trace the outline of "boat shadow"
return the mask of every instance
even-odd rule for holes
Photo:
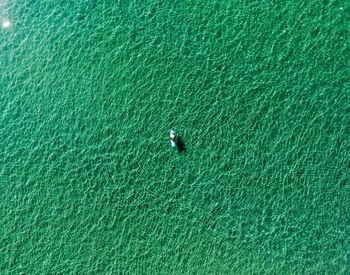
[[[176,141],[176,145],[179,153],[186,152],[186,146],[183,140],[180,136],[178,136]]]

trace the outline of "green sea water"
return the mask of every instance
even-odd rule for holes
[[[350,2],[337,0],[304,1],[246,0],[183,1],[171,0],[68,1],[0,0],[0,185],[0,274],[7,274],[340,274],[350,274]],[[186,142],[187,152],[180,154],[169,146],[169,131],[173,127]]]

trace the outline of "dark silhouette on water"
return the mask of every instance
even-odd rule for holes
[[[179,135],[176,139],[176,145],[179,153],[186,152],[186,146],[184,142]]]
[[[170,143],[173,148],[175,148],[176,147],[179,153],[186,152],[186,146],[184,142],[181,137],[176,135],[175,131],[172,128],[169,133]]]

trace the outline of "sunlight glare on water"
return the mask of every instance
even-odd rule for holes
[[[3,20],[2,24],[2,28],[7,29],[11,27],[12,25],[12,24],[10,20]]]

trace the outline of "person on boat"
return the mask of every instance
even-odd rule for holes
[[[169,134],[171,146],[174,147],[176,146],[176,135],[175,131],[171,129],[170,132],[170,136]]]
[[[185,144],[181,138],[181,137],[176,135],[175,131],[171,129],[170,132],[169,136],[170,138],[170,143],[173,148],[175,148],[176,147],[179,153],[186,152],[186,149]]]

